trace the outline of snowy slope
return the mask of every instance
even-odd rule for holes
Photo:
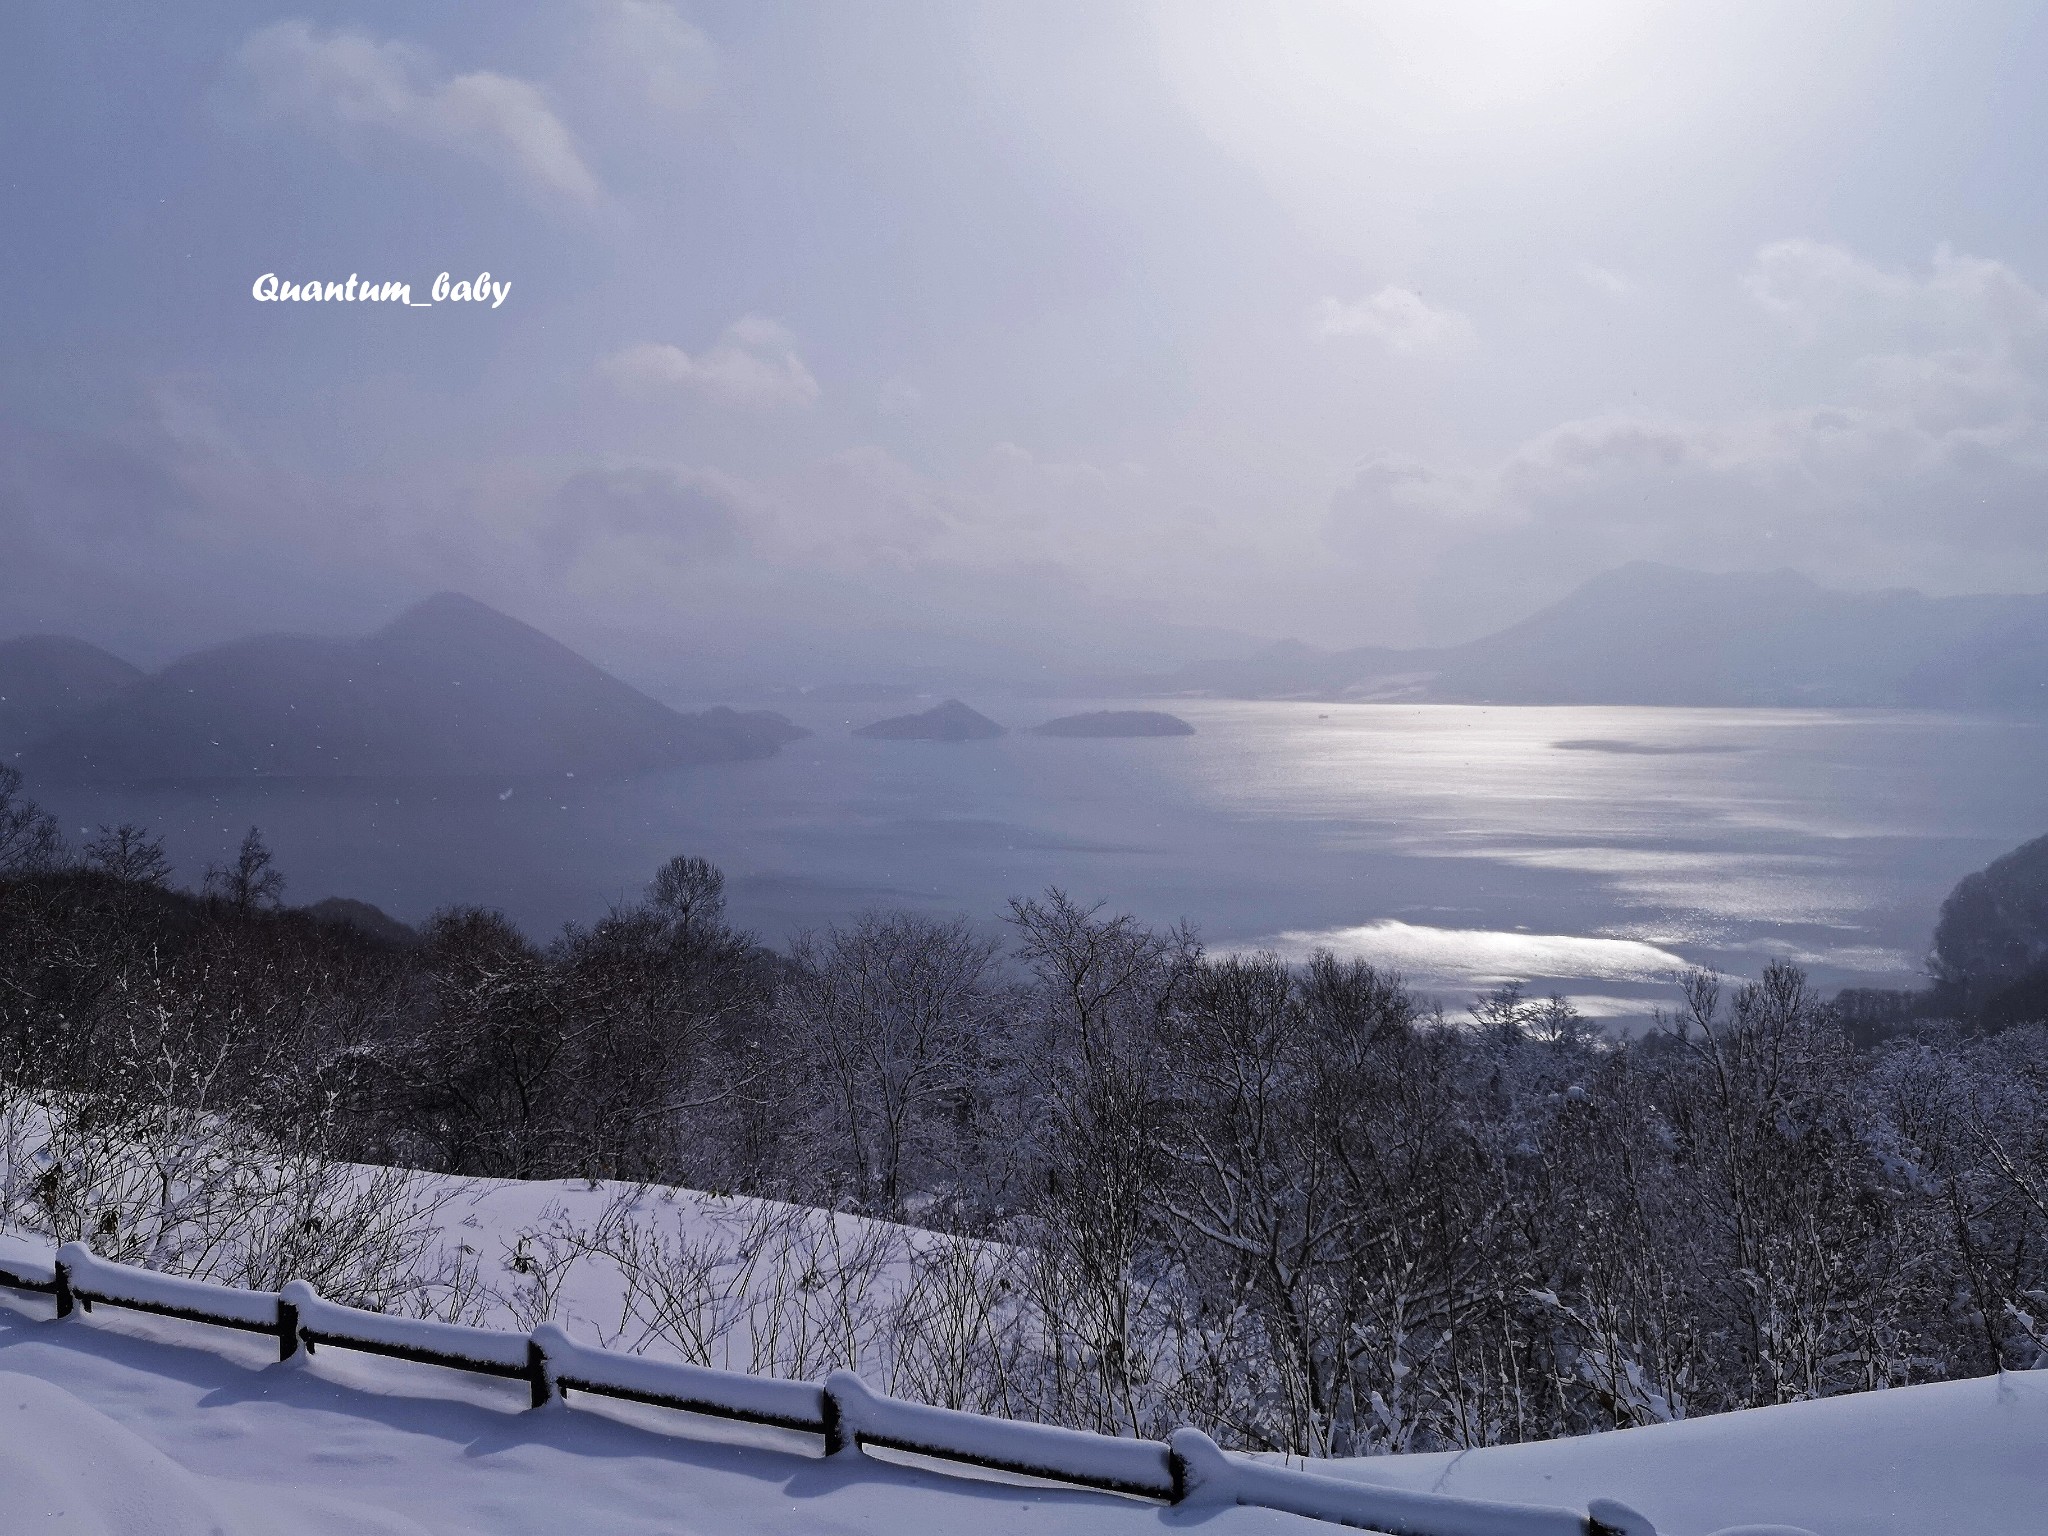
[[[682,1416],[607,1404],[525,1411],[523,1387],[326,1350],[311,1365],[278,1365],[265,1341],[103,1309],[90,1321],[51,1322],[46,1301],[0,1302],[0,1531],[73,1536],[443,1536],[532,1536],[718,1533],[972,1531],[977,1536],[1111,1536],[1185,1521],[1152,1505],[1107,1496],[969,1480],[863,1458],[845,1465],[817,1460],[815,1440],[694,1420],[688,1437],[671,1432]],[[1237,1509],[1202,1523],[1215,1536],[1320,1529],[1284,1515]]]
[[[0,1530],[91,1536],[243,1536],[287,1529],[308,1536],[416,1536],[420,1533],[918,1531],[1106,1536],[1199,1524],[1207,1535],[1335,1529],[1260,1510],[1171,1510],[1110,1496],[973,1481],[865,1458],[843,1465],[818,1461],[814,1440],[583,1399],[579,1406],[524,1412],[524,1387],[325,1349],[314,1362],[278,1365],[268,1340],[103,1309],[90,1320],[54,1321],[46,1299],[0,1296]],[[1922,1536],[1938,1530],[2016,1536],[2048,1529],[2048,1374],[1925,1386],[1538,1445],[1329,1464],[1320,1470],[1393,1485],[1560,1506],[1616,1496],[1650,1514],[1662,1536],[1704,1536],[1735,1525],[1790,1522],[1824,1536]]]
[[[574,1407],[526,1414],[524,1386],[325,1349],[314,1361],[278,1366],[270,1341],[102,1308],[91,1320],[55,1324],[47,1300],[0,1291],[0,1532],[325,1532],[915,1530],[1122,1532],[1193,1522],[1233,1532],[1333,1529],[1269,1512],[1173,1512],[1107,1495],[989,1485],[870,1461],[821,1465],[815,1440],[578,1397]],[[1737,1525],[1775,1523],[1830,1536],[2048,1532],[2048,1372],[1894,1390],[1545,1444],[1319,1464],[1314,1470],[1404,1488],[1583,1510],[1593,1499],[1618,1499],[1651,1517],[1662,1536],[1706,1536]],[[521,1333],[551,1315],[583,1342],[747,1370],[758,1311],[810,1293],[776,1281],[776,1263],[864,1264],[868,1291],[879,1306],[946,1237],[839,1214],[646,1186],[444,1179],[420,1174],[436,1246],[469,1266],[463,1285],[421,1298],[437,1313]],[[613,1259],[547,1238],[611,1223],[706,1260],[699,1331],[649,1332]],[[861,1348],[863,1375],[887,1388],[886,1358]]]
[[[435,1205],[434,1222],[444,1254],[472,1260],[481,1288],[465,1320],[495,1327],[527,1328],[542,1315],[541,1280],[548,1282],[543,1312],[581,1340],[661,1358],[687,1358],[693,1354],[627,1316],[628,1286],[617,1265],[601,1254],[571,1254],[573,1244],[549,1243],[549,1235],[627,1223],[708,1265],[699,1295],[704,1327],[728,1325],[695,1362],[736,1371],[762,1368],[753,1357],[750,1309],[789,1287],[792,1277],[777,1270],[819,1260],[838,1273],[857,1271],[879,1305],[906,1282],[915,1255],[944,1247],[954,1239],[920,1229],[761,1199],[710,1195],[681,1188],[576,1179],[537,1182],[419,1176]],[[562,1256],[560,1272],[547,1274],[549,1256]]]
[[[236,1256],[274,1237],[276,1207],[303,1203],[327,1215],[336,1248],[356,1254],[323,1289],[340,1298],[362,1295],[354,1283],[372,1276],[386,1283],[368,1305],[524,1333],[543,1320],[559,1322],[580,1342],[726,1369],[814,1378],[850,1363],[880,1382],[889,1378],[888,1317],[933,1259],[963,1252],[960,1240],[916,1228],[767,1200],[624,1182],[489,1180],[360,1165],[320,1165],[327,1173],[269,1169],[281,1192],[245,1203],[222,1194],[250,1148],[230,1138],[213,1145],[210,1124],[133,1147],[60,1128],[46,1105],[26,1100],[0,1109],[0,1241],[55,1246],[34,1189],[53,1167],[91,1167],[97,1182],[77,1203],[93,1212],[120,1211],[119,1239],[94,1241],[110,1257],[233,1285],[276,1286],[296,1269],[252,1281]],[[999,1251],[989,1244],[967,1244],[968,1257]],[[173,1195],[159,1198],[166,1166]]]
[[[1930,1384],[1753,1410],[1580,1438],[1469,1451],[1336,1462],[1319,1469],[1370,1481],[1481,1498],[1512,1498],[1569,1506],[1605,1495],[1633,1506],[1655,1522],[1661,1536],[1693,1536],[1730,1525],[1774,1523],[1807,1527],[1823,1536],[1925,1536],[1944,1531],[1983,1536],[2035,1536],[2048,1531],[2048,1371]]]

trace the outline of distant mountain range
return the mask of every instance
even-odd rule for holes
[[[216,778],[610,775],[766,756],[805,732],[779,714],[718,709],[682,714],[633,689],[542,633],[466,597],[441,593],[359,641],[276,635],[241,640],[187,657],[151,675],[80,639],[45,635],[0,642],[0,752],[35,779],[113,782]],[[1789,572],[1715,575],[1636,563],[1598,577],[1534,616],[1467,644],[1433,648],[1325,650],[1285,641],[1240,659],[1204,662],[1114,685],[1115,692],[1232,697],[1571,704],[1895,707],[2048,712],[2048,596],[1929,597],[1913,591],[1843,593]],[[951,700],[937,709],[863,728],[862,735],[956,738],[996,734],[1000,727]]]
[[[1146,691],[1236,697],[1570,704],[1904,707],[2048,712],[2048,595],[1931,597],[1910,590],[1858,593],[1830,590],[1794,572],[1709,574],[1638,562],[1603,574],[1534,616],[1478,640],[1441,648],[1325,650],[1285,641],[1241,660],[1198,663],[1150,681]]]
[[[542,633],[467,597],[447,592],[427,599],[366,639],[348,641],[276,634],[237,641],[190,656],[146,677],[80,641],[33,639],[0,643],[0,677],[42,676],[22,717],[35,725],[11,757],[34,780],[107,782],[258,777],[378,777],[613,775],[765,756],[806,732],[779,715],[722,708],[684,715],[635,690]]]
[[[31,636],[0,642],[0,752],[10,754],[109,700],[145,675],[140,668],[83,640],[62,636]]]

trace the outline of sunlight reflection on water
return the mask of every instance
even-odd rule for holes
[[[1419,926],[1391,919],[1367,925],[1336,930],[1284,932],[1269,947],[1284,957],[1299,960],[1320,948],[1412,975],[1460,981],[1474,987],[1487,987],[1531,977],[1570,977],[1604,981],[1669,982],[1689,966],[1682,956],[1638,940]]]
[[[1198,728],[1191,738],[1056,740],[1024,734],[962,745],[854,740],[846,711],[792,711],[818,732],[772,759],[614,782],[270,783],[37,792],[73,826],[136,819],[164,830],[183,879],[226,855],[249,823],[262,824],[299,900],[351,894],[414,921],[449,901],[497,905],[539,937],[633,897],[669,854],[700,852],[728,871],[734,916],[768,938],[842,919],[867,903],[908,906],[993,922],[1007,899],[1057,885],[1161,923],[1187,916],[1218,946],[1297,945],[1304,936],[1348,934],[1454,1000],[1516,966],[1608,1013],[1669,1001],[1672,960],[1752,974],[1770,954],[1801,958],[1825,984],[1910,982],[1944,894],[1959,876],[2048,828],[2048,730],[2034,722],[1871,712],[1351,705],[1185,701],[1167,705]],[[1130,704],[974,699],[968,700],[1013,728],[1084,707]]]

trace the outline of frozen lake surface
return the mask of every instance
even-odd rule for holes
[[[769,939],[880,903],[994,920],[1008,898],[1054,885],[1159,922],[1190,918],[1213,946],[1266,946],[1299,955],[1320,944],[1395,965],[1455,1006],[1502,977],[1569,992],[1590,1012],[1630,1016],[1670,999],[1669,973],[1686,963],[1751,974],[1771,955],[1800,960],[1825,984],[1909,984],[1922,964],[1940,899],[1959,876],[2048,828],[2048,726],[2042,722],[1890,712],[1173,701],[1196,736],[1101,741],[1014,735],[964,744],[857,740],[846,731],[892,708],[789,711],[818,733],[767,760],[618,781],[287,782],[82,790],[29,787],[76,831],[103,822],[139,819],[165,834],[181,880],[192,883],[253,824],[261,824],[298,903],[333,894],[364,898],[410,921],[452,901],[498,906],[539,937],[633,895],[670,854],[700,852],[727,870],[733,916]],[[1119,701],[1042,703],[969,699],[1012,728]]]

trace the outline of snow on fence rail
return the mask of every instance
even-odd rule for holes
[[[835,1371],[822,1385],[634,1357],[578,1343],[556,1324],[543,1324],[530,1335],[370,1312],[323,1299],[303,1280],[276,1292],[253,1291],[157,1273],[101,1259],[82,1243],[70,1243],[50,1255],[10,1249],[0,1256],[0,1287],[54,1295],[60,1318],[100,1304],[273,1335],[282,1360],[328,1345],[528,1382],[536,1408],[573,1390],[820,1435],[829,1456],[856,1456],[871,1447],[1167,1502],[1261,1507],[1393,1536],[1656,1536],[1650,1521],[1625,1505],[1597,1499],[1586,1513],[1387,1488],[1227,1454],[1197,1429],[1179,1429],[1169,1443],[1116,1437],[929,1406],[876,1394],[852,1371]]]

